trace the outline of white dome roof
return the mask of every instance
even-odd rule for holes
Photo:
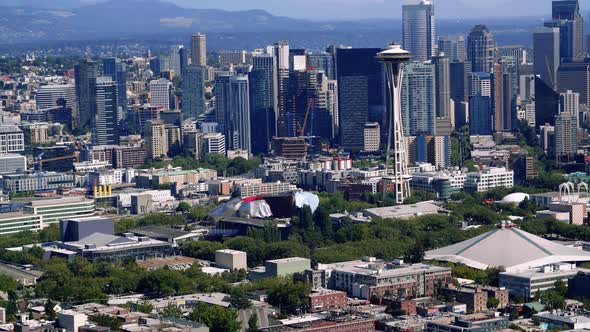
[[[531,197],[527,194],[523,193],[512,193],[512,194],[505,196],[500,202],[500,203],[507,204],[518,204],[522,202],[526,199],[528,199]]]

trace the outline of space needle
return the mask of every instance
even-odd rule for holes
[[[406,142],[405,141],[401,111],[401,91],[403,75],[403,70],[402,65],[410,60],[411,53],[403,49],[397,44],[391,44],[383,51],[377,54],[376,58],[384,64],[386,72],[388,92],[390,103],[390,107],[388,115],[388,138],[386,156],[386,175],[384,179],[383,192],[383,198],[386,199],[388,188],[388,183],[391,183],[394,187],[395,200],[397,204],[403,204],[405,200],[411,196],[409,182],[411,178],[408,171]],[[390,163],[393,158],[392,168],[393,172],[390,172]]]

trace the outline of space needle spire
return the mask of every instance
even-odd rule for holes
[[[390,102],[388,113],[388,139],[386,155],[386,175],[384,179],[383,192],[384,199],[387,197],[388,183],[393,185],[396,204],[403,204],[405,200],[411,196],[409,182],[410,178],[408,170],[406,141],[405,141],[401,111],[401,91],[403,75],[403,64],[409,61],[411,57],[411,53],[403,49],[397,44],[391,44],[383,51],[377,54],[376,58],[384,64],[386,73],[387,85],[387,89]],[[390,162],[392,165],[390,172]]]

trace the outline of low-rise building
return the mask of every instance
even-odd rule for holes
[[[514,185],[514,171],[510,171],[503,167],[496,168],[486,168],[479,172],[468,173],[465,182],[465,190],[472,192],[484,192],[494,188],[502,187],[505,188],[512,188]]]
[[[271,260],[266,261],[264,266],[255,268],[249,270],[249,278],[253,279],[274,278],[298,274],[310,269],[311,269],[311,262],[308,258],[293,257],[281,259]]]
[[[30,192],[44,191],[54,189],[73,188],[75,185],[75,178],[73,174],[66,173],[44,172],[43,173],[29,174],[17,174],[3,175],[1,178],[2,188],[6,191],[11,193]]]
[[[272,183],[243,183],[238,186],[238,192],[241,197],[247,197],[263,195],[275,195],[290,192],[297,190],[297,187],[289,183],[276,182]]]
[[[369,299],[374,297],[381,298],[388,294],[393,294],[404,297],[429,296],[434,295],[437,288],[452,282],[451,268],[420,264],[406,265],[401,262],[392,262],[388,263],[371,258],[365,260],[344,262],[332,264],[318,264],[318,270],[324,270],[328,281],[328,288],[345,291],[351,296],[356,298]]]
[[[0,235],[16,233],[23,231],[37,231],[43,228],[43,217],[40,215],[29,214],[25,214],[20,212],[14,212],[10,213],[0,213]]]
[[[466,304],[467,308],[467,312],[471,313],[478,312],[482,312],[487,310],[488,293],[479,288],[459,288],[452,286],[440,289],[442,293],[448,301],[457,302]]]
[[[223,268],[231,270],[241,270],[239,269],[247,270],[247,254],[246,252],[228,249],[224,249],[222,250],[217,250],[215,253],[215,263],[217,267]]]
[[[510,322],[508,317],[503,316],[499,317],[481,316],[475,316],[471,315],[469,316],[459,316],[455,317],[454,321],[449,322],[441,321],[431,321],[427,322],[424,331],[428,332],[490,332],[508,329]]]
[[[448,211],[431,202],[421,202],[416,204],[392,206],[388,207],[374,208],[363,210],[363,214],[367,217],[373,218],[392,219],[408,219],[421,216],[443,214],[448,214]]]
[[[32,201],[24,205],[23,210],[25,214],[42,216],[42,221],[44,225],[58,222],[62,219],[69,219],[74,218],[89,217],[95,215],[95,204],[94,200],[87,199],[83,197],[68,197],[66,198],[52,199]]]
[[[583,315],[577,315],[572,313],[560,312],[553,313],[551,312],[544,312],[533,315],[541,324],[546,326],[546,330],[581,330],[590,329],[590,317]]]
[[[500,287],[504,287],[509,290],[510,294],[525,299],[534,298],[537,292],[549,290],[554,288],[555,282],[562,281],[567,284],[568,280],[574,278],[579,272],[584,270],[575,268],[575,264],[562,263],[544,266],[536,269],[512,272],[501,272],[499,276],[499,283]]]
[[[10,174],[23,173],[27,171],[27,160],[25,156],[18,154],[2,154],[0,157],[0,174]]]
[[[341,291],[337,291],[326,289],[313,289],[309,296],[309,304],[310,312],[321,312],[326,311],[343,309],[348,306],[348,298],[346,293]]]

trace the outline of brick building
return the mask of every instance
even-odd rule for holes
[[[446,300],[456,302],[463,303],[467,305],[467,311],[471,313],[477,312],[481,312],[487,310],[488,293],[480,288],[457,288],[453,286],[449,286],[441,289],[441,291]]]
[[[309,296],[309,306],[311,312],[318,312],[334,310],[342,309],[347,307],[348,303],[348,298],[346,293],[341,291],[336,291],[325,289],[313,289]]]

